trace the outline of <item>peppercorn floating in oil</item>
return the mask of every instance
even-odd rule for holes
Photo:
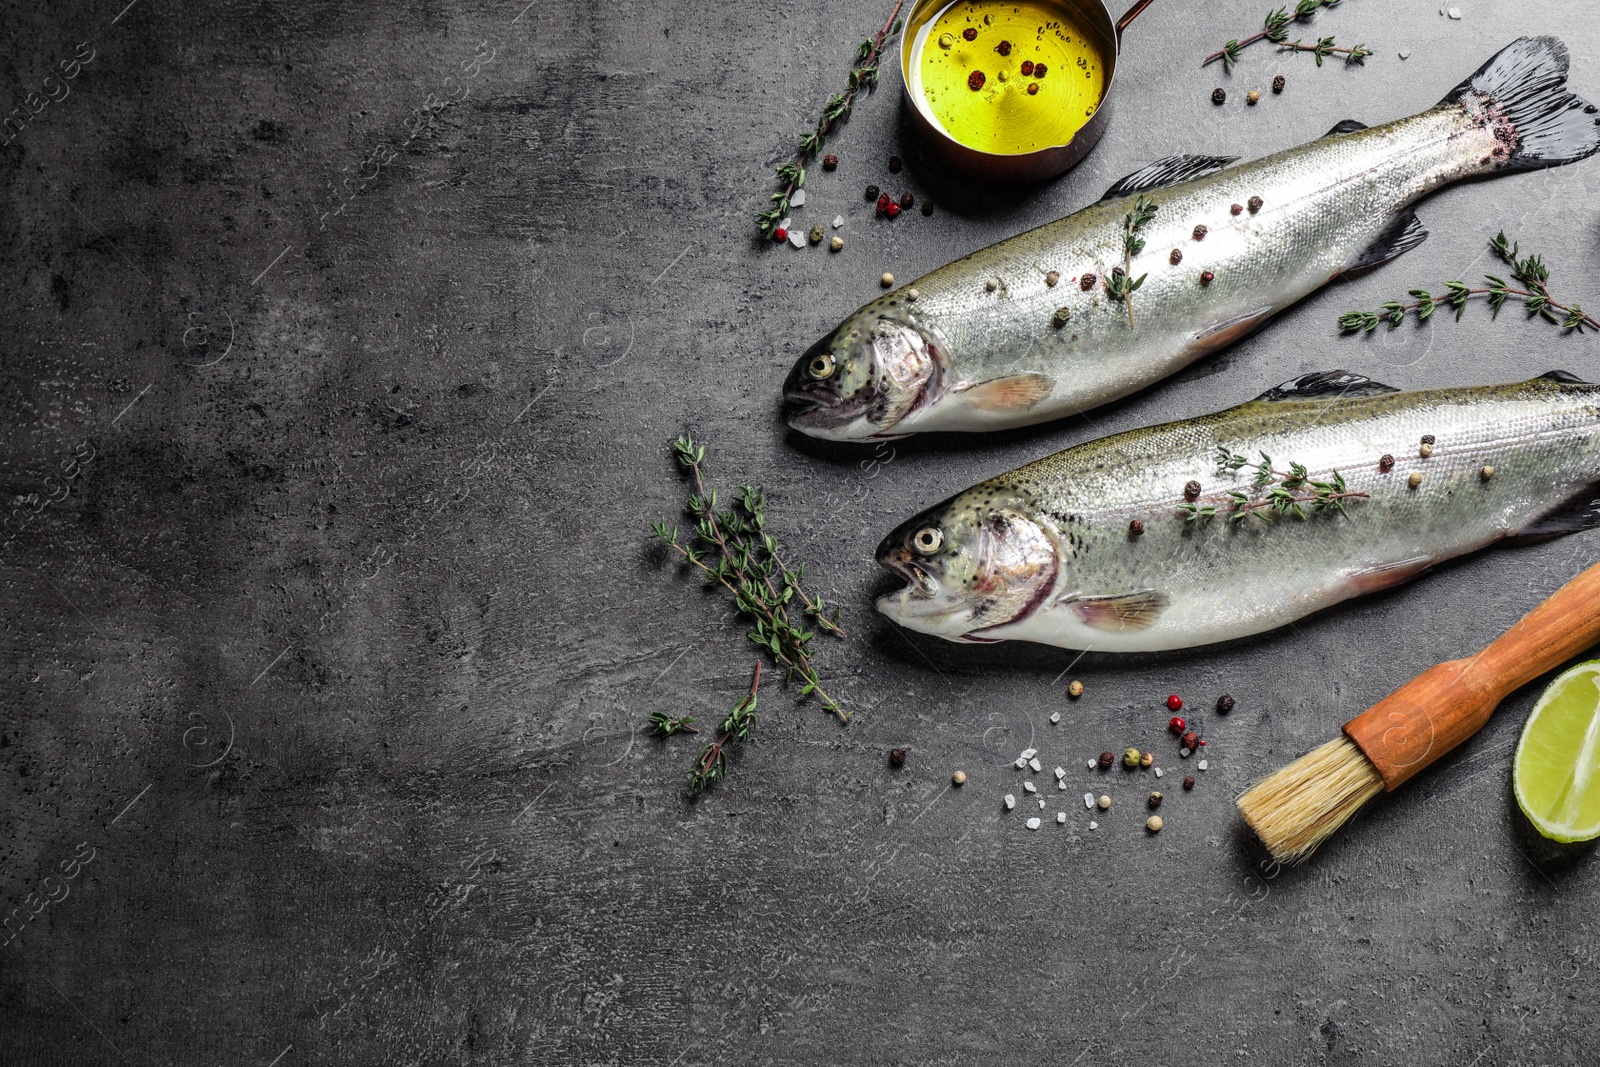
[[[1081,23],[1072,5],[1044,0],[958,0],[920,28],[912,45],[910,90],[941,129],[954,140],[973,148],[996,154],[1021,154],[1066,144],[1094,113],[1104,92],[1106,65],[1103,50],[1094,32]]]
[[[880,543],[877,560],[906,584],[876,601],[880,611],[906,627],[962,643],[1026,640],[1101,653],[1161,651],[1250,636],[1283,626],[1322,608],[1406,581],[1449,559],[1510,539],[1550,537],[1600,524],[1600,388],[1561,372],[1509,385],[1403,392],[1356,375],[1331,372],[1303,376],[1225,411],[1093,440],[981,483],[905,521]],[[1380,470],[1374,451],[1417,447],[1424,429],[1436,435],[1433,456]],[[1204,745],[1196,714],[1181,715],[1170,699],[1165,714],[1191,753]],[[1130,514],[1142,518],[1145,533],[1129,537]],[[1186,482],[1204,479],[1194,499],[1186,499]]]
[[[819,438],[861,441],[928,431],[991,431],[1076,415],[1135,392],[1247,335],[1340,274],[1373,268],[1416,247],[1427,235],[1411,206],[1429,192],[1460,179],[1511,173],[1576,161],[1600,149],[1600,117],[1563,88],[1567,51],[1553,38],[1524,38],[1503,51],[1431,109],[1369,129],[1352,120],[1301,146],[1243,165],[1228,157],[1176,155],[1148,164],[1115,183],[1103,198],[1076,213],[972,254],[914,281],[923,296],[912,315],[894,293],[864,305],[798,359],[785,386],[791,426]],[[1014,37],[1008,57],[993,51],[1003,30],[985,24],[970,42],[951,45],[995,71],[983,92],[1026,82],[1040,85],[1039,104],[1053,98],[1057,80],[1078,81],[1073,68],[1046,61],[1047,77],[1021,74],[1030,46]],[[1066,307],[1069,323],[1057,326],[1056,311]],[[954,93],[976,101],[962,80]],[[1060,277],[1053,291],[1044,280],[1052,270]],[[1401,456],[1407,441],[1384,446]]]

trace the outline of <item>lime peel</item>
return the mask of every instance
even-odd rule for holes
[[[1535,703],[1519,739],[1514,759],[1512,788],[1521,809],[1543,836],[1561,842],[1588,841],[1600,836],[1600,766],[1600,659],[1577,665],[1557,677]]]

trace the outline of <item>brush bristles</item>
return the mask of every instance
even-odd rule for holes
[[[1244,819],[1279,862],[1295,862],[1306,857],[1357,812],[1369,800],[1383,790],[1383,780],[1370,760],[1347,738],[1342,736],[1318,747],[1250,788],[1236,800]]]

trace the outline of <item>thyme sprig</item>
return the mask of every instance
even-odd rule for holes
[[[1585,328],[1600,329],[1600,323],[1575,303],[1565,304],[1554,299],[1548,288],[1549,271],[1539,255],[1520,256],[1520,245],[1510,242],[1502,230],[1490,242],[1491,250],[1511,267],[1511,277],[1523,287],[1515,287],[1499,276],[1485,273],[1486,287],[1473,288],[1458,280],[1445,282],[1445,292],[1437,294],[1421,289],[1408,290],[1411,302],[1389,300],[1380,305],[1378,311],[1349,311],[1339,317],[1339,327],[1345,333],[1370,332],[1382,321],[1391,329],[1398,327],[1408,314],[1414,314],[1418,322],[1426,321],[1441,307],[1452,307],[1459,322],[1469,299],[1486,297],[1494,318],[1509,298],[1520,299],[1530,318],[1536,315],[1564,330],[1583,333]]]
[[[1343,55],[1346,65],[1363,65],[1363,59],[1374,54],[1373,50],[1367,48],[1362,44],[1347,48],[1334,46],[1334,37],[1322,37],[1312,44],[1306,44],[1299,40],[1279,44],[1279,51],[1302,52],[1313,53],[1316,65],[1320,67],[1323,63],[1324,58],[1335,55]]]
[[[795,158],[779,166],[775,173],[782,190],[771,194],[772,208],[757,214],[761,236],[771,238],[778,225],[790,212],[790,202],[794,192],[803,187],[806,179],[806,166],[822,149],[835,126],[849,117],[858,92],[864,89],[869,93],[875,89],[879,80],[879,61],[885,42],[900,32],[903,23],[897,16],[905,0],[897,0],[887,19],[874,37],[859,44],[848,75],[846,91],[829,98],[813,129],[801,135]]]
[[[728,765],[727,747],[732,741],[746,742],[757,722],[758,691],[762,672],[761,662],[757,659],[749,693],[738,702],[720,724],[718,739],[703,746],[694,768],[689,774],[691,793],[698,794],[715,781],[726,777]]]
[[[648,718],[650,732],[656,736],[670,736],[680,732],[699,733],[698,729],[691,725],[695,721],[692,716],[674,717],[665,712],[657,711],[652,713]]]
[[[1359,64],[1361,58],[1372,53],[1361,45],[1352,50],[1333,48],[1333,38],[1324,38],[1314,46],[1306,46],[1297,41],[1288,44],[1288,29],[1293,23],[1307,21],[1321,8],[1336,7],[1342,0],[1298,0],[1292,12],[1284,6],[1270,12],[1265,18],[1262,30],[1243,39],[1231,39],[1219,50],[1205,57],[1202,62],[1203,67],[1221,58],[1229,72],[1238,61],[1242,49],[1264,39],[1288,50],[1318,50],[1317,62],[1320,67],[1323,54],[1350,51],[1361,51],[1363,56],[1346,59]]]
[[[1114,299],[1124,301],[1131,329],[1136,325],[1131,295],[1145,282],[1147,274],[1141,274],[1136,280],[1131,277],[1131,258],[1144,250],[1145,240],[1137,235],[1137,231],[1154,218],[1158,209],[1154,202],[1141,195],[1132,210],[1125,215],[1124,226],[1124,254],[1123,265],[1120,270],[1113,270],[1107,281],[1108,294]]]
[[[1251,488],[1255,491],[1266,490],[1265,496],[1254,496],[1242,490],[1229,490],[1228,517],[1231,523],[1242,524],[1252,516],[1269,521],[1281,516],[1291,516],[1303,520],[1314,514],[1334,511],[1346,517],[1345,500],[1369,497],[1368,493],[1349,490],[1341,474],[1336,469],[1328,480],[1312,479],[1306,465],[1291,461],[1286,471],[1275,468],[1271,457],[1261,450],[1259,462],[1218,445],[1217,468],[1219,473],[1234,473],[1246,468],[1256,471]],[[1187,502],[1177,505],[1190,524],[1222,513],[1218,506]]]
[[[748,485],[739,487],[735,506],[719,511],[719,492],[706,484],[703,472],[705,449],[685,433],[672,446],[678,462],[692,478],[694,491],[687,499],[686,510],[693,520],[692,536],[680,542],[678,525],[659,522],[652,525],[652,534],[687,563],[702,572],[708,585],[720,585],[730,593],[739,611],[753,622],[746,636],[785,670],[786,681],[801,680],[800,696],[818,695],[823,708],[847,722],[850,716],[824,688],[811,660],[810,643],[819,631],[843,637],[838,608],[831,608],[822,597],[809,594],[802,586],[804,565],[789,567],[780,556],[775,538],[767,531],[764,489]],[[815,630],[806,630],[792,621],[791,608],[795,607]]]

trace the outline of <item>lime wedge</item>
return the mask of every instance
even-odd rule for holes
[[[1545,837],[1562,842],[1588,841],[1600,835],[1600,659],[1575,666],[1555,679],[1537,701],[1521,734],[1514,758],[1513,783],[1515,796],[1524,814]]]

